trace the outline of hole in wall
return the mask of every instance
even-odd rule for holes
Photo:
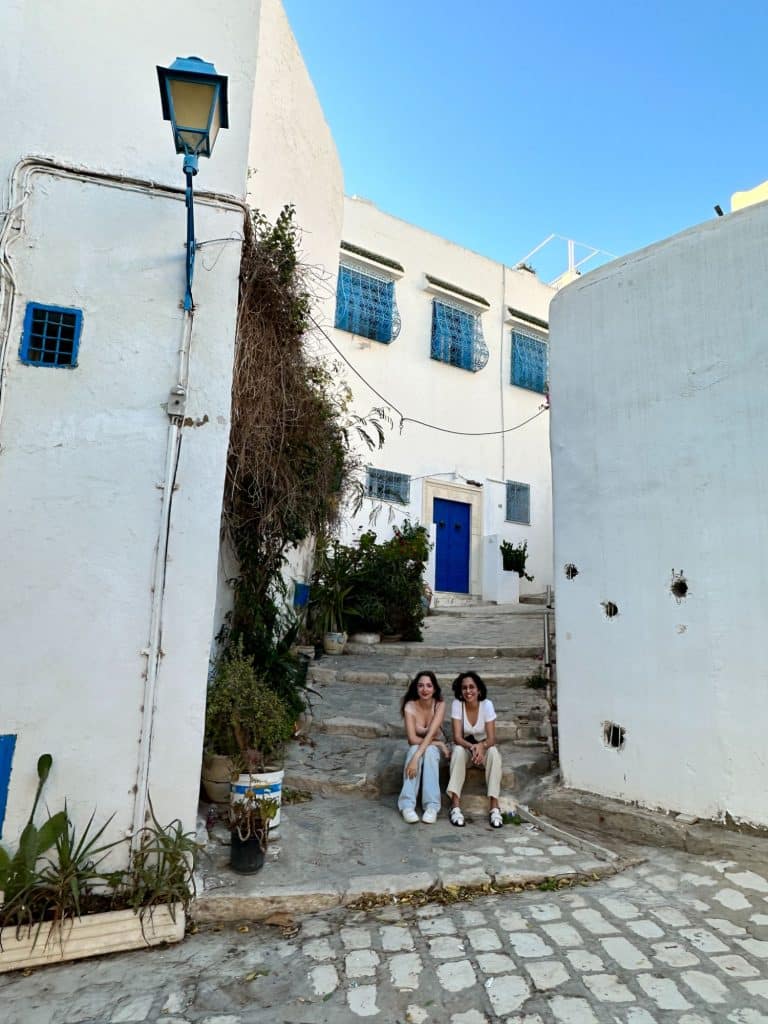
[[[625,728],[615,723],[607,721],[603,723],[603,740],[605,745],[610,748],[619,750],[623,748],[625,741],[626,732]]]
[[[672,573],[672,578],[670,586],[670,591],[679,603],[688,596],[689,587],[683,571],[676,572],[673,568]]]
[[[618,606],[614,602],[610,601],[605,601],[607,602],[602,602],[602,606],[604,609],[606,617],[611,618],[617,616],[619,611]]]
[[[579,571],[576,565],[572,563],[567,563],[564,567],[564,571],[566,579],[571,580],[575,578],[578,575]]]

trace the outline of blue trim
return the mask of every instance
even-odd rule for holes
[[[512,361],[511,384],[542,394],[546,394],[547,370],[547,344],[539,339],[518,331],[512,330]]]
[[[281,790],[281,783],[269,785],[244,785],[232,784],[231,787],[233,792],[241,796],[249,791],[255,794],[274,793],[279,793]]]
[[[81,309],[29,302],[26,308],[19,354],[20,360],[27,365],[51,368],[61,368],[72,369],[76,367],[83,320],[83,315]]]
[[[0,735],[0,837],[2,839],[3,827],[7,803],[7,798],[9,789],[12,763],[17,737],[12,734]]]

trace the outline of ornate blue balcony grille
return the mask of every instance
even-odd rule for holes
[[[472,372],[477,372],[486,366],[489,356],[488,348],[485,344],[479,315],[472,313],[461,307],[445,301],[434,299],[433,304],[431,347],[431,358],[442,361]]]
[[[530,525],[530,485],[513,481],[506,481],[506,521],[527,525]]]
[[[341,264],[338,277],[335,326],[360,336],[388,344],[398,336],[402,324],[396,303],[393,279],[371,272],[364,272]]]
[[[367,469],[366,494],[371,498],[403,504],[408,504],[410,499],[410,477],[405,474],[370,467]]]
[[[20,360],[29,365],[74,368],[77,364],[77,355],[82,324],[82,312],[78,309],[71,309],[34,303],[27,303],[20,352]]]
[[[512,331],[512,364],[511,383],[542,394],[546,393],[547,387],[547,343],[517,331]]]

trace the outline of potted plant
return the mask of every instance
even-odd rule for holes
[[[516,572],[520,578],[525,578],[528,582],[533,582],[534,577],[526,573],[525,570],[528,554],[527,549],[527,541],[523,541],[516,545],[508,541],[504,540],[500,546],[503,570],[510,572]]]
[[[230,782],[229,800],[233,803],[241,801],[246,793],[254,793],[261,798],[274,798],[279,805],[271,827],[278,827],[280,820],[279,808],[284,771],[279,767],[285,743],[293,735],[294,719],[288,702],[272,689],[256,670],[253,659],[244,653],[243,641],[239,638],[220,659],[208,692],[206,710],[206,741],[216,748],[216,753],[228,759]]]
[[[127,841],[125,837],[109,843],[101,839],[112,818],[99,828],[93,828],[94,815],[79,833],[66,808],[50,816],[39,828],[33,823],[40,796],[54,761],[49,753],[37,760],[38,786],[30,816],[13,854],[0,846],[0,973],[116,951],[181,940],[184,934],[185,916],[194,892],[192,857],[197,845],[192,834],[184,833],[178,820],[163,828],[155,817],[137,836],[125,869],[103,870],[103,861]]]
[[[269,798],[257,798],[256,793],[251,793],[245,799],[234,802],[230,805],[228,816],[231,835],[230,865],[233,870],[239,873],[253,873],[263,866],[268,843],[269,831],[280,808],[277,800]]]
[[[342,653],[347,639],[346,626],[348,617],[355,611],[349,600],[353,590],[353,551],[336,541],[322,547],[318,554],[310,592],[310,608],[311,618],[315,631],[322,637],[323,647],[327,654],[336,655]]]

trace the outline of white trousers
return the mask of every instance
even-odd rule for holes
[[[465,781],[467,768],[471,765],[471,752],[465,748],[455,745],[452,752],[450,766],[450,775],[447,790],[448,794],[460,797]],[[498,748],[494,746],[486,750],[485,763],[485,770],[486,788],[488,797],[499,799],[502,774],[502,760]]]

